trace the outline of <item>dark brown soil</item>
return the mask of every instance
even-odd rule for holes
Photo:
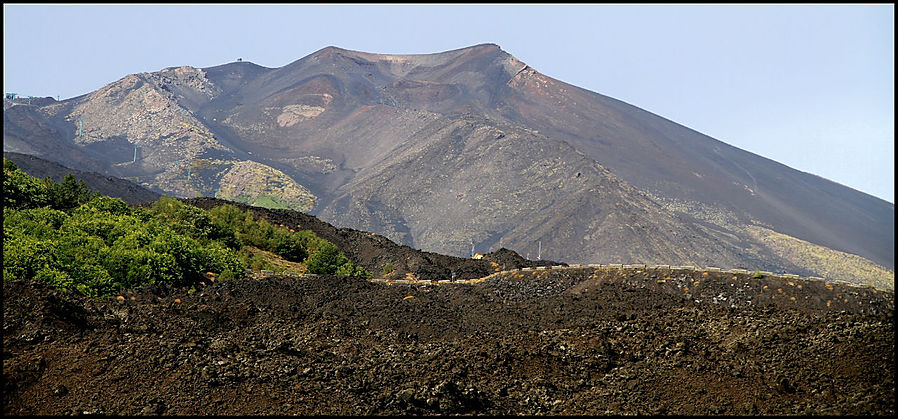
[[[377,414],[850,414],[889,415],[895,412],[894,293],[774,278],[754,279],[741,275],[662,270],[569,269],[500,274],[476,285],[406,286],[332,277],[248,279],[218,282],[194,292],[161,287],[134,290],[114,299],[91,300],[20,280],[4,280],[3,414]]]

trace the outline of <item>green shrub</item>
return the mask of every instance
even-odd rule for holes
[[[230,247],[236,248],[240,245],[255,247],[259,249],[275,253],[290,261],[301,262],[318,249],[324,241],[310,231],[291,232],[283,228],[279,228],[272,225],[265,219],[255,219],[250,211],[242,211],[231,205],[224,204],[208,211],[213,224],[217,225],[222,232],[228,232],[236,238],[238,244]]]
[[[356,266],[348,261],[340,266],[335,272],[336,275],[362,278],[366,279],[372,276],[367,270],[360,266]]]
[[[156,218],[150,210],[133,210],[120,199],[96,196],[65,213],[50,206],[17,210],[9,207],[4,207],[4,276],[39,280],[61,289],[71,289],[83,294],[96,297],[108,296],[116,290],[161,282],[178,285],[202,278],[202,273],[230,271],[230,276],[242,275],[244,268],[235,252],[218,241],[210,240],[202,244],[187,235],[174,232],[172,227],[213,236],[217,229],[208,215],[196,208],[186,208],[176,200],[163,200],[160,212],[172,216],[167,225],[163,217]],[[64,207],[75,202],[72,197],[85,196],[70,178],[68,184],[57,192],[56,203]],[[26,184],[29,178],[23,177]]]
[[[117,238],[131,230],[138,227],[137,220],[126,216],[114,216],[87,205],[83,205],[74,210],[71,216],[67,219],[62,228],[80,231],[84,234],[101,238],[110,246]]]
[[[178,266],[177,261],[171,254],[163,253],[147,248],[112,247],[103,252],[102,266],[109,273],[116,288],[130,288],[158,283],[179,283],[184,271]]]
[[[32,177],[19,170],[13,162],[4,158],[3,201],[5,207],[18,209],[43,207],[47,205],[49,201],[47,189],[47,184],[42,181]]]
[[[362,267],[354,266],[349,260],[333,243],[325,242],[317,251],[310,256],[307,262],[309,273],[359,277],[368,278],[372,275]]]
[[[238,278],[242,278],[244,274],[243,273],[243,272],[236,274],[235,274],[230,271],[224,271],[218,276],[218,280],[221,281],[229,281]]]
[[[187,205],[173,198],[164,196],[151,205],[150,212],[155,218],[166,223],[176,233],[189,236],[200,241],[205,242],[212,240],[220,240],[230,247],[237,248],[239,243],[234,236],[234,231],[229,222],[224,223],[216,219],[211,212]]]
[[[171,275],[171,284],[178,286],[188,284],[192,282],[203,280],[202,274],[205,272],[201,263],[199,252],[200,245],[194,240],[189,237],[177,234],[168,229],[155,237],[147,247],[157,253],[170,255],[174,260],[175,271]]]
[[[214,240],[218,238],[220,234],[219,229],[212,221],[212,219],[207,212],[195,207],[181,204],[176,211],[170,226],[177,233],[190,236],[197,239],[205,239]]]
[[[322,245],[329,242],[319,237],[313,232],[310,230],[301,230],[293,233],[294,237],[300,242],[306,250],[308,254],[311,254],[318,251]]]
[[[307,258],[308,254],[305,248],[302,238],[295,234],[283,229],[278,229],[274,231],[270,246],[274,252],[288,260],[296,262],[301,262]]]
[[[308,258],[307,264],[309,272],[315,274],[335,274],[337,270],[341,265],[345,264],[348,260],[333,243],[327,242]]]
[[[85,234],[79,230],[65,229],[59,232],[56,249],[56,254],[59,266],[64,267],[73,266],[79,264],[99,264],[101,259],[101,253],[108,247],[102,238]]]
[[[73,287],[74,281],[68,273],[54,268],[43,268],[35,274],[34,280],[46,283],[56,288],[63,290],[69,290]]]
[[[71,275],[74,281],[74,289],[81,294],[91,297],[106,297],[110,296],[118,290],[112,277],[102,266],[94,264],[82,264],[71,267]]]
[[[47,207],[30,209],[18,210],[10,208],[4,208],[4,234],[8,233],[10,236],[19,235],[27,235],[41,239],[46,239],[54,237],[67,219],[68,215],[64,212]]]
[[[212,242],[208,245],[197,250],[200,264],[204,272],[210,271],[219,274],[221,278],[225,274],[233,278],[242,277],[246,269],[245,265],[238,256],[237,252],[217,242]]]
[[[164,194],[158,200],[151,204],[150,211],[153,215],[159,218],[163,218],[169,220],[174,220],[174,215],[178,208],[184,204],[181,202]]]
[[[3,254],[4,276],[12,278],[29,279],[34,277],[37,272],[42,269],[53,269],[59,267],[55,257],[56,253],[56,242],[52,240],[43,240],[30,236],[21,236],[13,238],[8,241],[4,240],[3,247]]]
[[[232,205],[224,204],[210,209],[208,212],[214,223],[226,226],[235,230],[246,220],[247,213]]]
[[[395,269],[394,265],[390,262],[387,262],[383,267],[383,274],[386,275],[387,275],[394,271]]]
[[[133,211],[123,200],[106,196],[99,195],[84,203],[84,205],[95,210],[115,215],[132,215]]]
[[[39,179],[30,176],[18,169],[14,163],[4,158],[4,166],[3,201],[5,207],[20,209],[37,208],[48,206],[54,209],[68,211],[100,195],[88,189],[83,181],[75,178],[73,174],[67,174],[63,181],[57,184],[49,178]]]

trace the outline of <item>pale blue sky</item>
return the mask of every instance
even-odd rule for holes
[[[268,67],[280,67],[329,45],[366,52],[408,54],[437,52],[492,42],[545,75],[624,101],[748,151],[894,202],[894,5],[606,5],[602,4],[538,5],[531,4],[391,5],[284,5],[80,5],[4,4],[4,91],[28,95],[68,98],[88,93],[132,73],[157,71],[172,66],[210,67],[241,59]]]

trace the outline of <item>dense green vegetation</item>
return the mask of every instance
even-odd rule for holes
[[[350,276],[371,277],[370,273],[358,266],[354,266],[342,252],[332,243],[328,242],[324,242],[318,250],[310,256],[307,262],[309,272],[315,274],[334,274],[344,276]]]
[[[3,203],[4,207],[19,208],[38,208],[47,206],[61,210],[67,210],[72,209],[100,195],[88,189],[83,181],[77,180],[72,174],[68,174],[60,184],[53,182],[50,178],[38,179],[30,176],[19,170],[13,162],[4,159]]]
[[[207,211],[184,204],[174,198],[164,197],[147,208],[131,207],[119,199],[101,196],[70,175],[59,185],[48,179],[36,179],[22,172],[11,162],[4,159],[4,204],[3,271],[5,277],[32,278],[62,289],[73,290],[85,295],[97,297],[109,296],[122,289],[157,283],[167,283],[177,286],[188,285],[201,280],[206,272],[216,273],[222,279],[242,277],[246,268],[254,263],[245,247],[250,246],[274,253],[289,261],[306,263],[311,273],[369,277],[368,271],[354,265],[331,243],[308,231],[293,232],[273,226],[264,219],[255,219],[251,213],[227,204]]]

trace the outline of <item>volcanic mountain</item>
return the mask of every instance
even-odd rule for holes
[[[530,258],[542,257],[572,263],[621,263],[686,264],[792,272],[894,288],[894,204],[739,149],[631,105],[545,76],[493,44],[486,44],[434,54],[406,55],[375,54],[328,47],[278,69],[241,61],[203,69],[186,66],[129,75],[94,92],[59,102],[51,99],[35,104],[7,100],[4,104],[4,150],[40,156],[76,169],[119,176],[178,197],[212,196],[272,208],[290,208],[309,212],[335,225],[380,233],[399,243],[434,252],[460,256],[506,247]]]

